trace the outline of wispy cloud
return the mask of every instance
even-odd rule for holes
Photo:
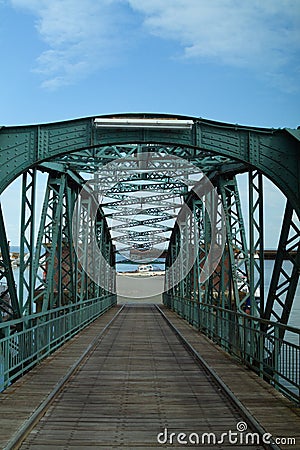
[[[121,40],[121,27],[118,21],[126,21],[126,16],[122,8],[124,0],[104,0],[98,1],[90,0],[10,0],[12,5],[16,8],[21,8],[30,12],[36,16],[36,28],[42,40],[47,44],[48,48],[38,57],[36,71],[44,77],[43,87],[53,89],[73,83],[90,73],[100,68],[106,67],[113,63],[120,54],[118,50]]]
[[[128,19],[137,26],[136,32],[155,36],[175,42],[174,53],[169,57],[181,58],[191,61],[212,62],[230,67],[238,67],[252,70],[272,83],[286,90],[293,90],[298,83],[300,70],[300,0],[254,0],[248,1],[230,0],[66,0],[9,0],[14,7],[29,11],[36,16],[36,28],[47,49],[38,57],[36,70],[44,78],[43,87],[54,88],[74,83],[95,71],[108,66],[119,60],[128,43],[128,35],[135,26],[128,27]]]
[[[164,39],[171,39],[179,43],[178,56],[190,59],[205,61],[213,61],[219,64],[250,69],[259,72],[273,82],[283,85],[287,84],[287,70],[294,71],[294,75],[299,81],[300,31],[300,2],[296,0],[254,0],[248,1],[226,0],[163,0],[128,0],[132,8],[143,15],[144,28],[149,32]]]

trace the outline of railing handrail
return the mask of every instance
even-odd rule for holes
[[[67,305],[36,314],[32,314],[15,320],[0,323],[0,331],[2,336],[0,340],[0,393],[14,381],[50,354],[52,353],[107,310],[116,304],[116,294],[106,294],[102,296]]]
[[[17,325],[26,321],[26,322],[30,320],[35,319],[42,317],[47,317],[49,314],[71,309],[79,306],[83,306],[89,304],[87,303],[93,302],[100,298],[96,297],[98,298],[92,298],[84,300],[79,302],[73,303],[48,310],[44,312],[34,313],[30,315],[26,315],[20,318],[6,321],[0,322],[0,330],[7,327],[8,326],[12,326]],[[108,293],[108,294],[101,297],[101,299],[108,298],[106,297],[111,297],[112,294]]]
[[[193,302],[191,303],[196,303],[200,305],[200,306],[204,306],[228,313],[236,314],[238,316],[243,318],[252,319],[269,326],[277,327],[285,329],[286,331],[290,331],[300,335],[300,328],[298,328],[283,324],[280,322],[271,321],[260,317],[259,316],[255,316],[237,311],[232,310],[218,306],[209,303],[199,302]],[[181,299],[183,297],[172,295],[173,298],[179,298]]]
[[[299,371],[300,351],[300,329],[238,311],[232,310],[209,303],[193,301],[186,297],[164,293],[164,303],[222,348],[243,364],[250,368],[298,405],[300,404],[300,375]],[[285,337],[285,331],[290,335]]]

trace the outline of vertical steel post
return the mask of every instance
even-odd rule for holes
[[[219,183],[225,216],[227,237],[227,243],[229,262],[231,271],[229,280],[231,293],[233,297],[234,304],[230,306],[242,313],[250,296],[249,269],[249,259],[248,250],[246,242],[245,231],[239,196],[236,180],[232,179],[220,178]]]
[[[292,305],[299,278],[300,266],[300,233],[299,222],[295,216],[294,211],[289,201],[287,201],[283,219],[280,237],[275,261],[271,280],[265,309],[264,318],[270,320],[272,317],[283,324],[287,324],[289,318]],[[284,268],[284,260],[288,260],[292,263],[292,268],[290,272]],[[284,329],[281,327],[280,335],[284,335]]]
[[[7,304],[5,309],[13,318],[17,318],[21,317],[21,313],[17,296],[17,293],[10,258],[9,244],[7,239],[5,226],[4,219],[2,211],[1,202],[0,204],[0,248],[1,252],[0,269],[0,280],[5,278],[7,283],[7,290],[11,304]],[[2,320],[2,316],[0,313],[0,320]],[[0,304],[2,301],[0,297]]]
[[[61,239],[59,240],[65,189],[66,177],[64,173],[57,177],[50,174],[48,180],[42,211],[39,231],[37,240],[36,253],[34,263],[34,271],[35,279],[40,283],[36,286],[35,297],[35,301],[41,302],[43,312],[54,306],[55,300],[61,296],[61,275],[60,271],[61,267],[57,259],[60,252]],[[58,290],[54,294],[54,286]]]
[[[249,185],[249,255],[250,269],[249,278],[250,296],[251,302],[259,297],[259,313],[260,317],[263,317],[264,311],[264,222],[263,199],[263,181],[261,172],[254,171],[249,171],[248,177]]]
[[[35,219],[36,213],[35,209],[36,201],[36,182],[37,172],[36,168],[33,168],[24,173],[22,179],[21,204],[21,217],[20,240],[20,255],[19,278],[19,297],[20,309],[25,315],[32,314],[33,310],[32,305],[32,300],[34,296],[35,283],[33,261],[34,261],[35,241]],[[25,258],[26,252],[27,254],[26,260]],[[29,275],[27,279],[26,273]]]

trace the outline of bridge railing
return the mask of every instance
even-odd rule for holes
[[[26,316],[22,318],[7,322],[0,323],[0,393],[14,381],[39,362],[62,345],[69,339],[106,311],[116,303],[116,295],[108,295],[101,298],[90,299],[79,303],[71,304],[47,311],[46,313],[39,313]]]
[[[260,376],[296,403],[300,404],[300,330],[296,328],[269,321],[209,304],[193,302],[187,299],[164,294],[164,304],[176,312],[196,328],[203,333],[229,353],[253,370]]]

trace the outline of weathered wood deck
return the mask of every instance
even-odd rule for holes
[[[126,448],[134,449],[167,448],[184,448],[188,445],[177,443],[178,433],[197,434],[201,439],[204,433],[213,433],[219,441],[221,435],[231,430],[236,432],[238,423],[245,420],[239,411],[194,360],[153,306],[136,304],[126,306],[68,382],[48,410],[23,443],[21,449],[51,449],[60,450],[65,449]],[[297,445],[285,445],[281,448],[300,448],[300,415],[290,402],[250,371],[244,368],[204,337],[200,335],[174,313],[164,309],[165,313],[188,340],[237,396],[266,431],[275,437],[296,438]],[[3,449],[7,442],[41,403],[90,343],[117,312],[115,307],[98,319],[94,323],[0,395],[0,419],[1,423],[0,444]],[[264,447],[256,445],[233,445],[224,438],[224,443],[213,445],[211,434],[209,448],[259,449]],[[158,443],[157,435],[168,429],[168,445]],[[208,435],[203,442],[208,443]],[[164,434],[159,438],[164,441]],[[248,423],[248,431],[252,428]],[[170,433],[175,433],[172,439]]]

